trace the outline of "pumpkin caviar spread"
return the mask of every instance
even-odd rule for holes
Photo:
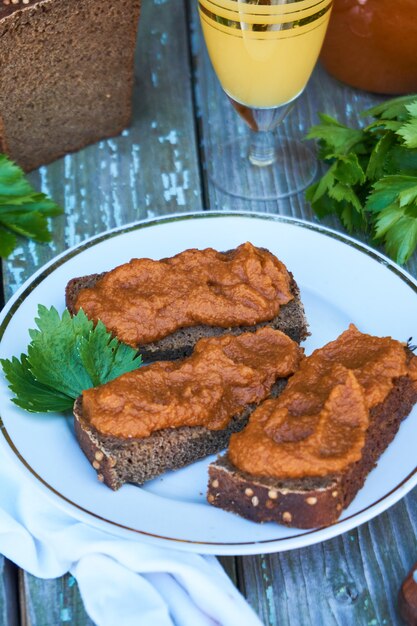
[[[158,430],[183,426],[204,426],[212,431],[225,428],[232,417],[241,413],[250,403],[258,403],[269,395],[274,384],[278,378],[286,378],[296,370],[303,355],[303,350],[284,333],[265,327],[253,332],[244,333],[238,336],[224,335],[219,338],[202,339],[197,343],[191,357],[178,361],[159,361],[125,374],[101,386],[83,392],[83,416],[102,434],[123,438],[143,438]]]
[[[160,339],[182,328],[194,326],[201,324],[226,328],[236,326],[246,326],[272,320],[278,313],[281,306],[289,302],[293,297],[290,288],[290,276],[285,266],[270,252],[246,243],[229,252],[222,253],[210,248],[203,250],[189,249],[173,257],[157,261],[145,258],[135,259],[108,272],[93,287],[81,289],[76,299],[75,310],[83,309],[87,316],[95,321],[99,319],[122,341],[134,347]]]
[[[388,337],[380,338],[360,333],[352,324],[340,337],[303,360],[298,371],[290,379],[283,393],[276,399],[267,400],[252,413],[247,427],[240,433],[232,435],[229,447],[229,458],[236,467],[253,475],[281,478],[298,478],[324,476],[342,471],[351,464],[360,459],[368,425],[370,409],[383,402],[393,388],[394,379],[409,375],[405,345]]]

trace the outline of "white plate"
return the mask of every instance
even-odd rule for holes
[[[0,358],[8,358],[26,351],[29,340],[28,329],[33,328],[38,304],[53,305],[61,312],[64,308],[64,287],[71,277],[107,270],[133,257],[148,256],[154,258],[170,256],[186,248],[212,246],[219,250],[227,250],[245,241],[268,248],[287,264],[298,282],[312,334],[305,344],[306,353],[334,338],[352,322],[362,331],[378,335],[389,335],[403,341],[417,337],[417,284],[414,279],[383,256],[354,240],[319,226],[292,219],[260,214],[203,213],[177,216],[139,223],[106,233],[64,253],[39,271],[24,285],[4,309],[0,318]],[[415,443],[417,432],[417,410],[404,422],[395,440],[381,458],[377,467],[369,476],[364,487],[338,522],[330,527],[306,532],[287,528],[271,523],[259,525],[212,507],[205,502],[208,459],[149,482],[142,488],[127,484],[115,493],[97,481],[96,474],[82,453],[74,437],[71,421],[59,416],[33,415],[20,410],[12,403],[5,379],[0,377],[0,413],[3,424],[0,445],[16,463],[23,465],[28,476],[61,507],[73,516],[106,530],[125,536],[135,534],[140,540],[169,545],[178,549],[215,554],[254,554],[298,548],[333,537],[366,521],[385,510],[406,494],[417,482]]]

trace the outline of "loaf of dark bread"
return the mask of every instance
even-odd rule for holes
[[[394,381],[393,388],[383,402],[371,408],[369,414],[369,423],[360,459],[352,464],[344,471],[320,477],[307,477],[295,479],[278,479],[271,477],[256,476],[240,470],[230,460],[227,453],[209,465],[209,479],[207,497],[210,504],[256,522],[276,522],[288,526],[306,529],[327,526],[337,521],[342,511],[350,504],[365,481],[369,473],[376,465],[381,455],[394,438],[402,421],[410,412],[417,400],[417,385],[409,376],[401,376]],[[408,360],[417,359],[409,353]]]
[[[278,315],[273,319],[249,326],[239,326],[227,328],[200,324],[185,328],[181,328],[159,340],[136,346],[145,362],[183,358],[190,355],[196,342],[201,338],[229,334],[237,335],[243,332],[254,331],[261,327],[268,326],[283,332],[298,343],[305,339],[308,335],[308,327],[298,286],[292,275],[289,271],[290,289],[293,297],[288,303],[281,306]],[[93,287],[106,273],[100,273],[72,279],[68,283],[66,289],[66,305],[71,314],[76,314],[75,304],[79,292],[85,288]]]
[[[304,351],[283,333],[266,328],[253,333],[200,340],[193,355],[181,361],[157,363],[146,365],[109,383],[86,392],[76,400],[74,407],[75,431],[79,444],[97,472],[99,480],[116,490],[125,482],[141,484],[169,470],[175,470],[202,458],[225,449],[232,433],[241,430],[247,422],[249,414],[263,399],[277,395],[286,384],[287,377],[296,370]],[[94,419],[104,417],[105,410],[112,420],[112,427],[101,427]],[[179,404],[186,407],[184,417],[175,422]],[[160,412],[163,421],[148,429]],[[206,423],[203,415],[216,422],[221,412],[221,423]],[[130,431],[120,430],[119,425],[127,422]],[[256,359],[263,364],[252,367],[250,363]],[[233,391],[229,377],[232,370]],[[146,396],[151,388],[150,399]]]
[[[93,0],[0,0],[0,152],[5,153],[27,171],[31,170],[103,138],[119,134],[130,123],[134,52],[141,0],[113,0],[109,3]]]

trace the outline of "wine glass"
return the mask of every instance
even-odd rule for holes
[[[239,137],[227,142],[218,142],[213,152],[207,158],[209,176],[217,187],[230,195],[248,199],[265,200],[287,197],[304,189],[313,181],[318,163],[310,149],[299,141],[291,139],[276,140],[274,130],[278,127],[303,91],[314,68],[322,45],[331,12],[332,0],[199,0],[199,12],[204,36],[210,59],[222,87],[234,107],[251,129],[251,139]]]

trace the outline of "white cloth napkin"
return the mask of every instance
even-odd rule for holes
[[[29,480],[21,469],[10,465],[9,459],[0,458],[0,553],[35,576],[43,578],[56,578],[69,571],[76,578],[87,613],[98,626],[212,626],[260,626],[261,622],[227,576],[215,557],[199,555],[141,543],[138,539],[121,538],[95,528],[74,519],[62,511]]]

